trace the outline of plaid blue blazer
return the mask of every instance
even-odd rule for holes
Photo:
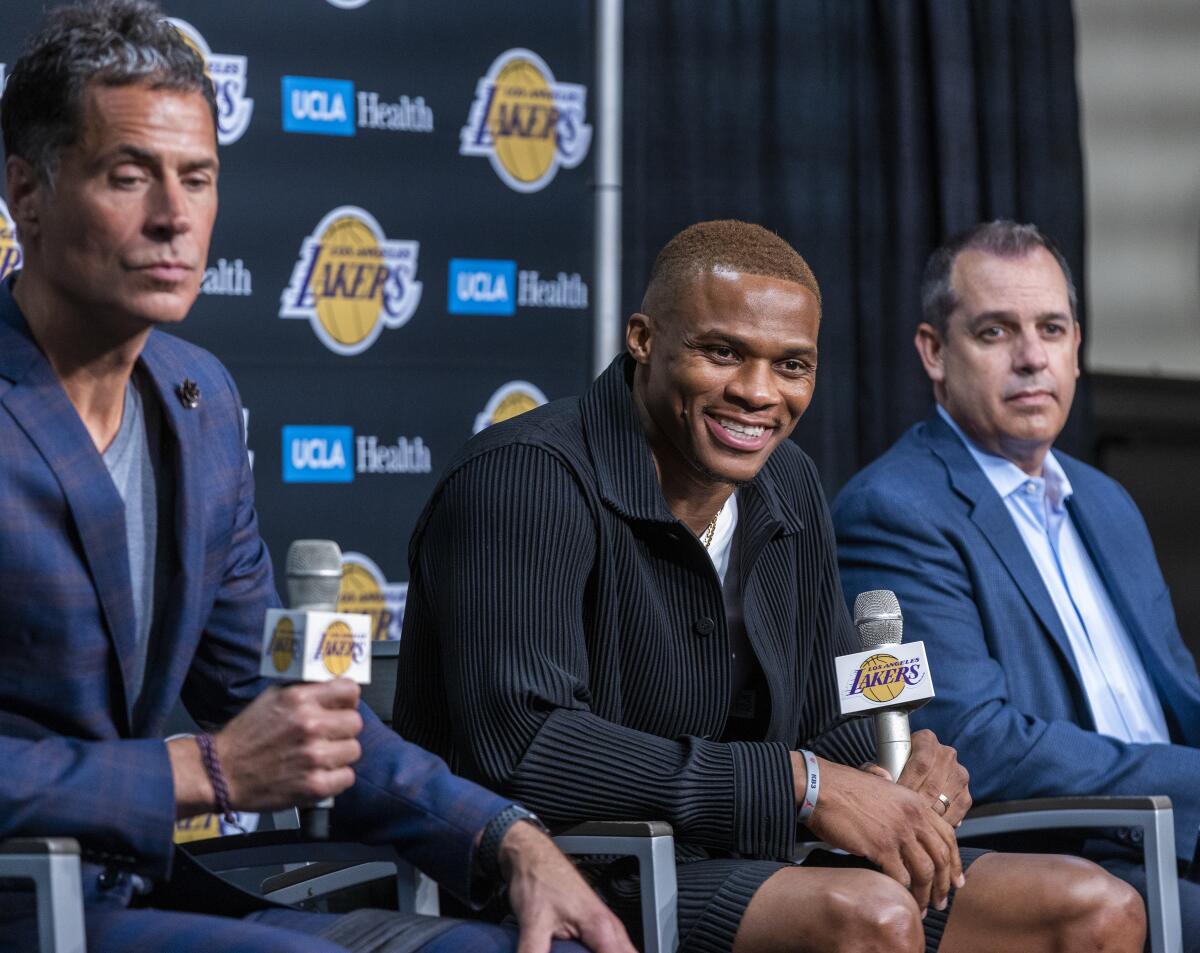
[[[0,835],[72,835],[94,857],[122,862],[140,873],[161,878],[170,868],[174,811],[172,776],[162,733],[166,717],[179,697],[200,725],[218,728],[267,686],[257,675],[263,613],[278,602],[269,555],[258,531],[238,393],[226,369],[206,351],[155,330],[139,358],[158,395],[171,436],[163,460],[174,461],[176,564],[137,711],[128,690],[135,635],[123,503],[84,425],[33,339],[7,285],[0,285],[0,765]],[[337,836],[397,844],[410,860],[458,895],[468,897],[475,837],[487,822],[510,802],[450,773],[443,761],[396,736],[364,708],[363,750],[354,787],[338,798],[333,820]],[[186,377],[199,385],[198,407],[187,409],[175,392]]]

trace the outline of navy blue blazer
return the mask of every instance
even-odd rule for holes
[[[1074,490],[1067,507],[1136,646],[1165,713],[1172,744],[1129,744],[1097,733],[1071,650],[1051,599],[1005,505],[958,436],[936,413],[908,431],[887,453],[852,479],[838,496],[833,509],[843,587],[848,599],[867,589],[894,589],[904,612],[906,640],[925,640],[937,697],[912,717],[915,726],[932,728],[943,741],[956,747],[971,776],[972,793],[978,802],[1057,795],[1166,794],[1174,801],[1178,856],[1190,859],[1200,823],[1200,684],[1196,664],[1180,637],[1169,595],[1143,519],[1126,490],[1094,468],[1056,451]]]
[[[199,724],[220,727],[266,687],[257,670],[265,610],[278,604],[270,560],[257,528],[239,397],[225,368],[204,350],[155,330],[138,360],[157,392],[170,433],[163,456],[175,466],[175,547],[173,572],[140,703],[134,711],[128,689],[135,636],[123,506],[101,457],[50,365],[33,340],[7,285],[0,283],[0,765],[0,836],[57,835],[77,837],[91,860],[120,863],[159,878],[169,870],[175,807],[170,762],[161,736],[166,717],[179,697]],[[364,707],[363,753],[354,787],[338,798],[333,823],[342,837],[397,844],[410,860],[462,897],[469,896],[475,837],[487,822],[510,802],[450,773],[443,761],[393,734]],[[200,406],[187,410],[175,393],[185,376],[200,385]]]

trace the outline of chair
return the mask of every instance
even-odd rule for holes
[[[396,879],[397,909],[432,915],[440,913],[436,885],[401,859],[391,847],[305,840],[297,829],[278,829],[250,834],[191,842],[183,849],[211,872],[227,876],[238,870],[265,867],[293,867],[262,879],[257,892],[263,901],[288,904],[316,900],[334,892],[384,878]],[[553,840],[566,855],[634,856],[638,863],[645,953],[673,953],[677,945],[676,901],[677,897],[673,836],[670,825],[659,821],[593,821],[557,833]],[[363,701],[390,727],[398,660],[398,643],[377,641],[372,644],[372,683],[363,687]],[[276,828],[295,828],[291,817],[275,815]]]
[[[1162,796],[1104,797],[1103,796],[1030,799],[981,805],[970,811],[957,832],[960,841],[1004,834],[1040,830],[1098,828],[1129,828],[1142,831],[1143,858],[1147,876],[1147,913],[1151,953],[1179,953],[1182,947],[1173,815],[1170,798]]]
[[[0,878],[31,879],[35,888],[39,947],[39,953],[85,953],[86,945],[84,926],[79,844],[75,840],[67,838],[20,838],[0,841]]]

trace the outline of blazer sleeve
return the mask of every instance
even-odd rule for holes
[[[961,762],[970,768],[972,793],[978,802],[1069,795],[1169,795],[1174,803],[1178,856],[1190,858],[1200,817],[1194,782],[1200,775],[1200,749],[1176,745],[1131,744],[1088,730],[1066,719],[1047,720],[1021,710],[1011,699],[1004,669],[988,651],[987,637],[963,555],[933,514],[876,485],[839,496],[834,509],[843,586],[848,593],[871,587],[895,590],[904,611],[906,640],[924,640],[934,665],[936,698],[913,715],[914,725],[932,728],[944,742],[957,748]],[[1019,638],[1022,620],[1014,619],[1012,637]]]
[[[413,598],[423,600],[425,623],[435,628],[421,640],[436,641],[450,718],[453,746],[470,773],[532,808],[549,823],[617,816],[667,820],[680,839],[759,856],[790,857],[795,831],[795,804],[787,746],[773,743],[720,743],[693,736],[670,739],[635,730],[599,716],[591,708],[592,693],[604,687],[591,685],[582,613],[598,541],[592,513],[571,471],[546,449],[511,444],[476,457],[450,477],[435,500],[413,554]]]

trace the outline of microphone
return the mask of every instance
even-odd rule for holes
[[[872,714],[875,724],[878,762],[896,781],[907,761],[912,748],[908,714],[935,696],[923,642],[903,643],[903,618],[896,595],[887,589],[862,592],[855,601],[854,618],[864,651],[835,659],[842,715]]]
[[[342,575],[342,559],[339,545],[331,540],[295,540],[289,547],[286,564],[286,575],[289,609],[270,609],[265,620],[260,675],[289,682],[320,682],[347,676],[361,685],[370,683],[370,662],[371,618],[367,614],[337,612],[337,605]],[[312,839],[327,839],[333,798],[329,797],[300,812],[302,830]]]
[[[864,651],[900,645],[903,640],[903,620],[897,597],[891,590],[873,590],[858,594],[854,607],[854,619]],[[878,710],[874,715],[878,763],[897,780],[911,753],[911,734],[907,709]]]

